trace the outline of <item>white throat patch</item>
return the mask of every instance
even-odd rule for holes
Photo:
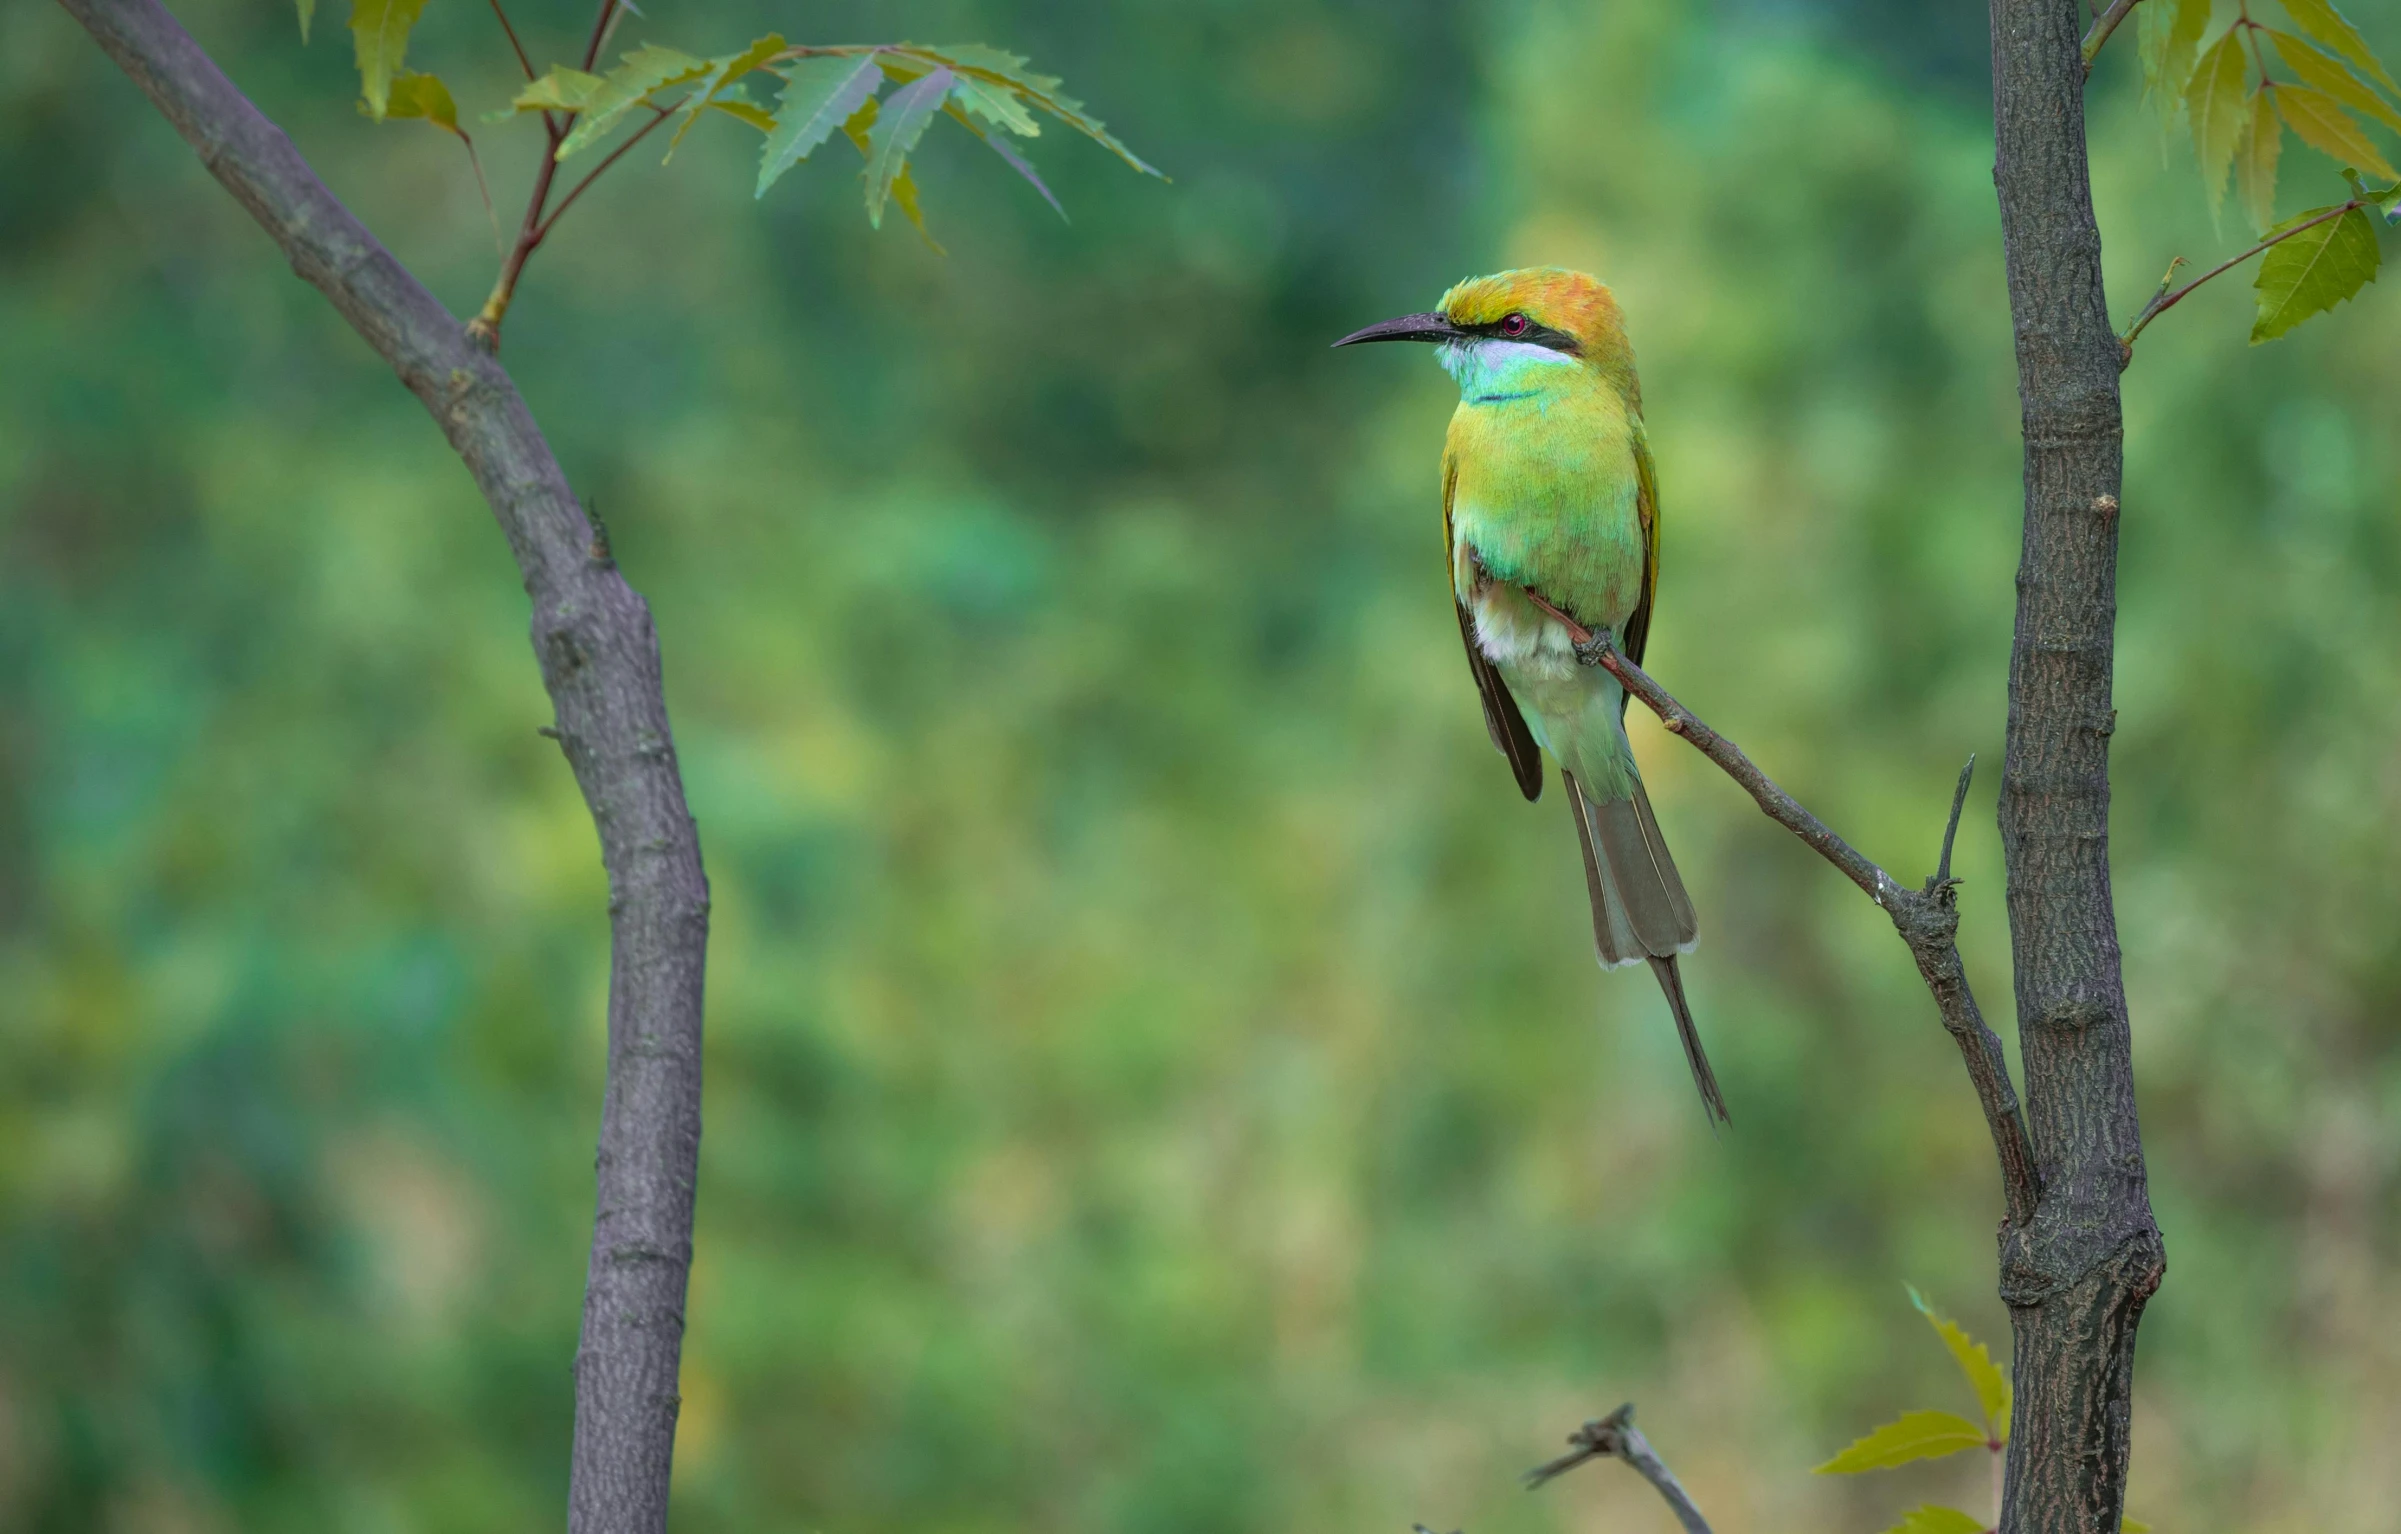
[[[1578,359],[1550,348],[1529,342],[1479,338],[1443,342],[1437,349],[1438,360],[1459,385],[1463,401],[1471,403],[1494,402],[1537,395],[1559,380],[1554,370],[1579,367]]]

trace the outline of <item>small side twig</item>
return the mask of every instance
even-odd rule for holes
[[[2088,79],[2098,54],[2111,35],[2142,0],[2114,0],[2099,16],[2082,41],[2083,68]]]
[[[2000,1041],[1983,1019],[1956,947],[1958,917],[1948,859],[1969,781],[1965,769],[1955,792],[1938,872],[1921,889],[1904,885],[1853,847],[1759,769],[1740,748],[1708,726],[1619,650],[1608,630],[1591,630],[1529,588],[1526,597],[1566,628],[1581,664],[1602,666],[1659,718],[1666,729],[1690,742],[1752,796],[1762,811],[1824,857],[1886,911],[1916,962],[1945,1026],[1959,1049],[1995,1144],[2009,1221],[2020,1228],[2033,1216],[2041,1186],[2028,1132]]]
[[[2307,230],[2368,205],[2367,199],[2355,197],[2306,221],[2281,230],[2212,268],[2180,287],[2171,289],[2168,284],[2182,258],[2171,264],[2168,278],[2120,337],[2121,369],[2130,364],[2134,343],[2144,328],[2199,287],[2266,250]]]
[[[1570,1452],[1526,1473],[1527,1489],[1534,1489],[1588,1461],[1600,1458],[1620,1458],[1651,1484],[1671,1508],[1688,1534],[1711,1534],[1711,1528],[1688,1493],[1633,1424],[1634,1406],[1630,1401],[1600,1420],[1588,1421],[1568,1436]]]
[[[1972,782],[1976,758],[1972,752],[1960,772],[1944,834],[1938,868],[1930,887],[1938,889],[1954,885],[1950,870],[1955,839],[1969,789]]]

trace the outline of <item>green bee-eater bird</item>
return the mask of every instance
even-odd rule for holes
[[[1529,591],[1586,629],[1609,629],[1623,654],[1640,664],[1653,614],[1659,551],[1658,502],[1633,355],[1611,290],[1586,274],[1541,267],[1471,279],[1449,289],[1433,313],[1406,315],[1359,331],[1336,343],[1428,341],[1461,390],[1441,461],[1444,525],[1459,623],[1489,731],[1529,801],[1542,791],[1541,746],[1558,759],[1582,850],[1598,957],[1607,968],[1646,960],[1663,988],[1705,1106],[1720,1121],[1728,1115],[1687,1004],[1676,960],[1696,942],[1696,915],[1654,818],[1623,725],[1626,694],[1611,673],[1578,663],[1569,628],[1529,597]]]

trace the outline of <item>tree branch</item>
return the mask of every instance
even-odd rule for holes
[[[1711,1534],[1710,1526],[1676,1477],[1659,1458],[1642,1433],[1633,1426],[1634,1405],[1629,1401],[1603,1419],[1587,1422],[1567,1437],[1571,1452],[1526,1473],[1525,1480],[1530,1491],[1588,1461],[1606,1457],[1620,1458],[1652,1485],[1673,1510],[1687,1534]]]
[[[577,1403],[568,1524],[575,1534],[656,1534],[665,1527],[700,1129],[702,989],[710,897],[672,743],[652,615],[609,558],[509,376],[317,178],[287,140],[240,92],[156,0],[60,0],[196,151],[201,160],[426,407],[475,479],[516,556],[532,604],[532,643],[556,712],[555,731],[594,820],[609,882],[612,935],[608,1068],[597,1159],[597,1210],[575,1374]]]
[[[1921,888],[1906,887],[1849,844],[1767,776],[1735,745],[1693,714],[1617,648],[1609,632],[1588,629],[1530,589],[1528,598],[1568,628],[1580,663],[1604,667],[1668,729],[1691,743],[1752,796],[1762,811],[1824,857],[1883,909],[1912,953],[1945,1027],[1960,1051],[1995,1145],[2009,1222],[2016,1226],[2031,1216],[2040,1197],[2040,1180],[2000,1040],[1983,1020],[1956,948],[1956,882],[1949,877],[1950,853],[1973,766],[1963,769],[1954,797],[1938,872]]]

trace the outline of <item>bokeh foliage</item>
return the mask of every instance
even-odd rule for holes
[[[1656,673],[1877,858],[1922,874],[1962,756],[1998,763],[2019,489],[1976,8],[1605,3],[928,4],[813,7],[824,35],[984,37],[1056,67],[1177,185],[1080,153],[1044,162],[1071,227],[952,136],[919,156],[953,254],[862,225],[847,175],[810,173],[756,204],[747,149],[611,175],[587,238],[565,225],[511,314],[509,362],[660,620],[682,753],[717,892],[701,1213],[677,1484],[685,1530],[1593,1529],[1661,1514],[1607,1467],[1528,1498],[1511,1481],[1579,1420],[1624,1398],[1723,1529],[1873,1529],[1912,1502],[1980,1503],[1974,1455],[1846,1481],[1806,1471],[1891,1406],[1957,1387],[1893,1300],[1901,1278],[1990,1338],[1997,1187],[1973,1098],[1889,927],[1673,740],[1637,738],[1705,924],[1690,980],[1736,1119],[1712,1141],[1647,984],[1592,972],[1566,812],[1518,802],[1484,739],[1442,591],[1431,472],[1449,387],[1424,358],[1328,354],[1324,343],[1475,270],[1539,260],[1591,266],[1619,285],[1642,357],[1668,520]],[[417,411],[59,12],[0,11],[0,1525],[30,1530],[496,1530],[543,1526],[561,1505],[606,972],[600,871],[525,648],[523,598],[472,487]],[[2162,1530],[2382,1530],[2401,1491],[2401,1269],[2401,858],[2401,509],[2394,488],[2401,309],[2377,289],[2268,349],[2242,346],[2250,294],[2220,282],[2148,330],[2129,382],[2115,842],[2145,1124],[2172,1269],[2144,1324],[2132,1502]],[[194,0],[178,12],[353,204],[463,313],[490,282],[490,229],[453,145],[361,121],[338,28],[303,51],[283,5]],[[2131,47],[2095,78],[2096,186],[2121,315],[2173,254],[2231,253],[2145,116]],[[1996,1017],[2008,983],[1988,771],[1961,839],[1968,963]],[[419,29],[463,101],[516,89],[487,17],[450,5]],[[2401,5],[2359,0],[2349,14],[2389,51]],[[581,8],[519,17],[562,56]],[[745,2],[716,9],[743,36],[791,19]],[[487,156],[504,208],[527,172]]]

